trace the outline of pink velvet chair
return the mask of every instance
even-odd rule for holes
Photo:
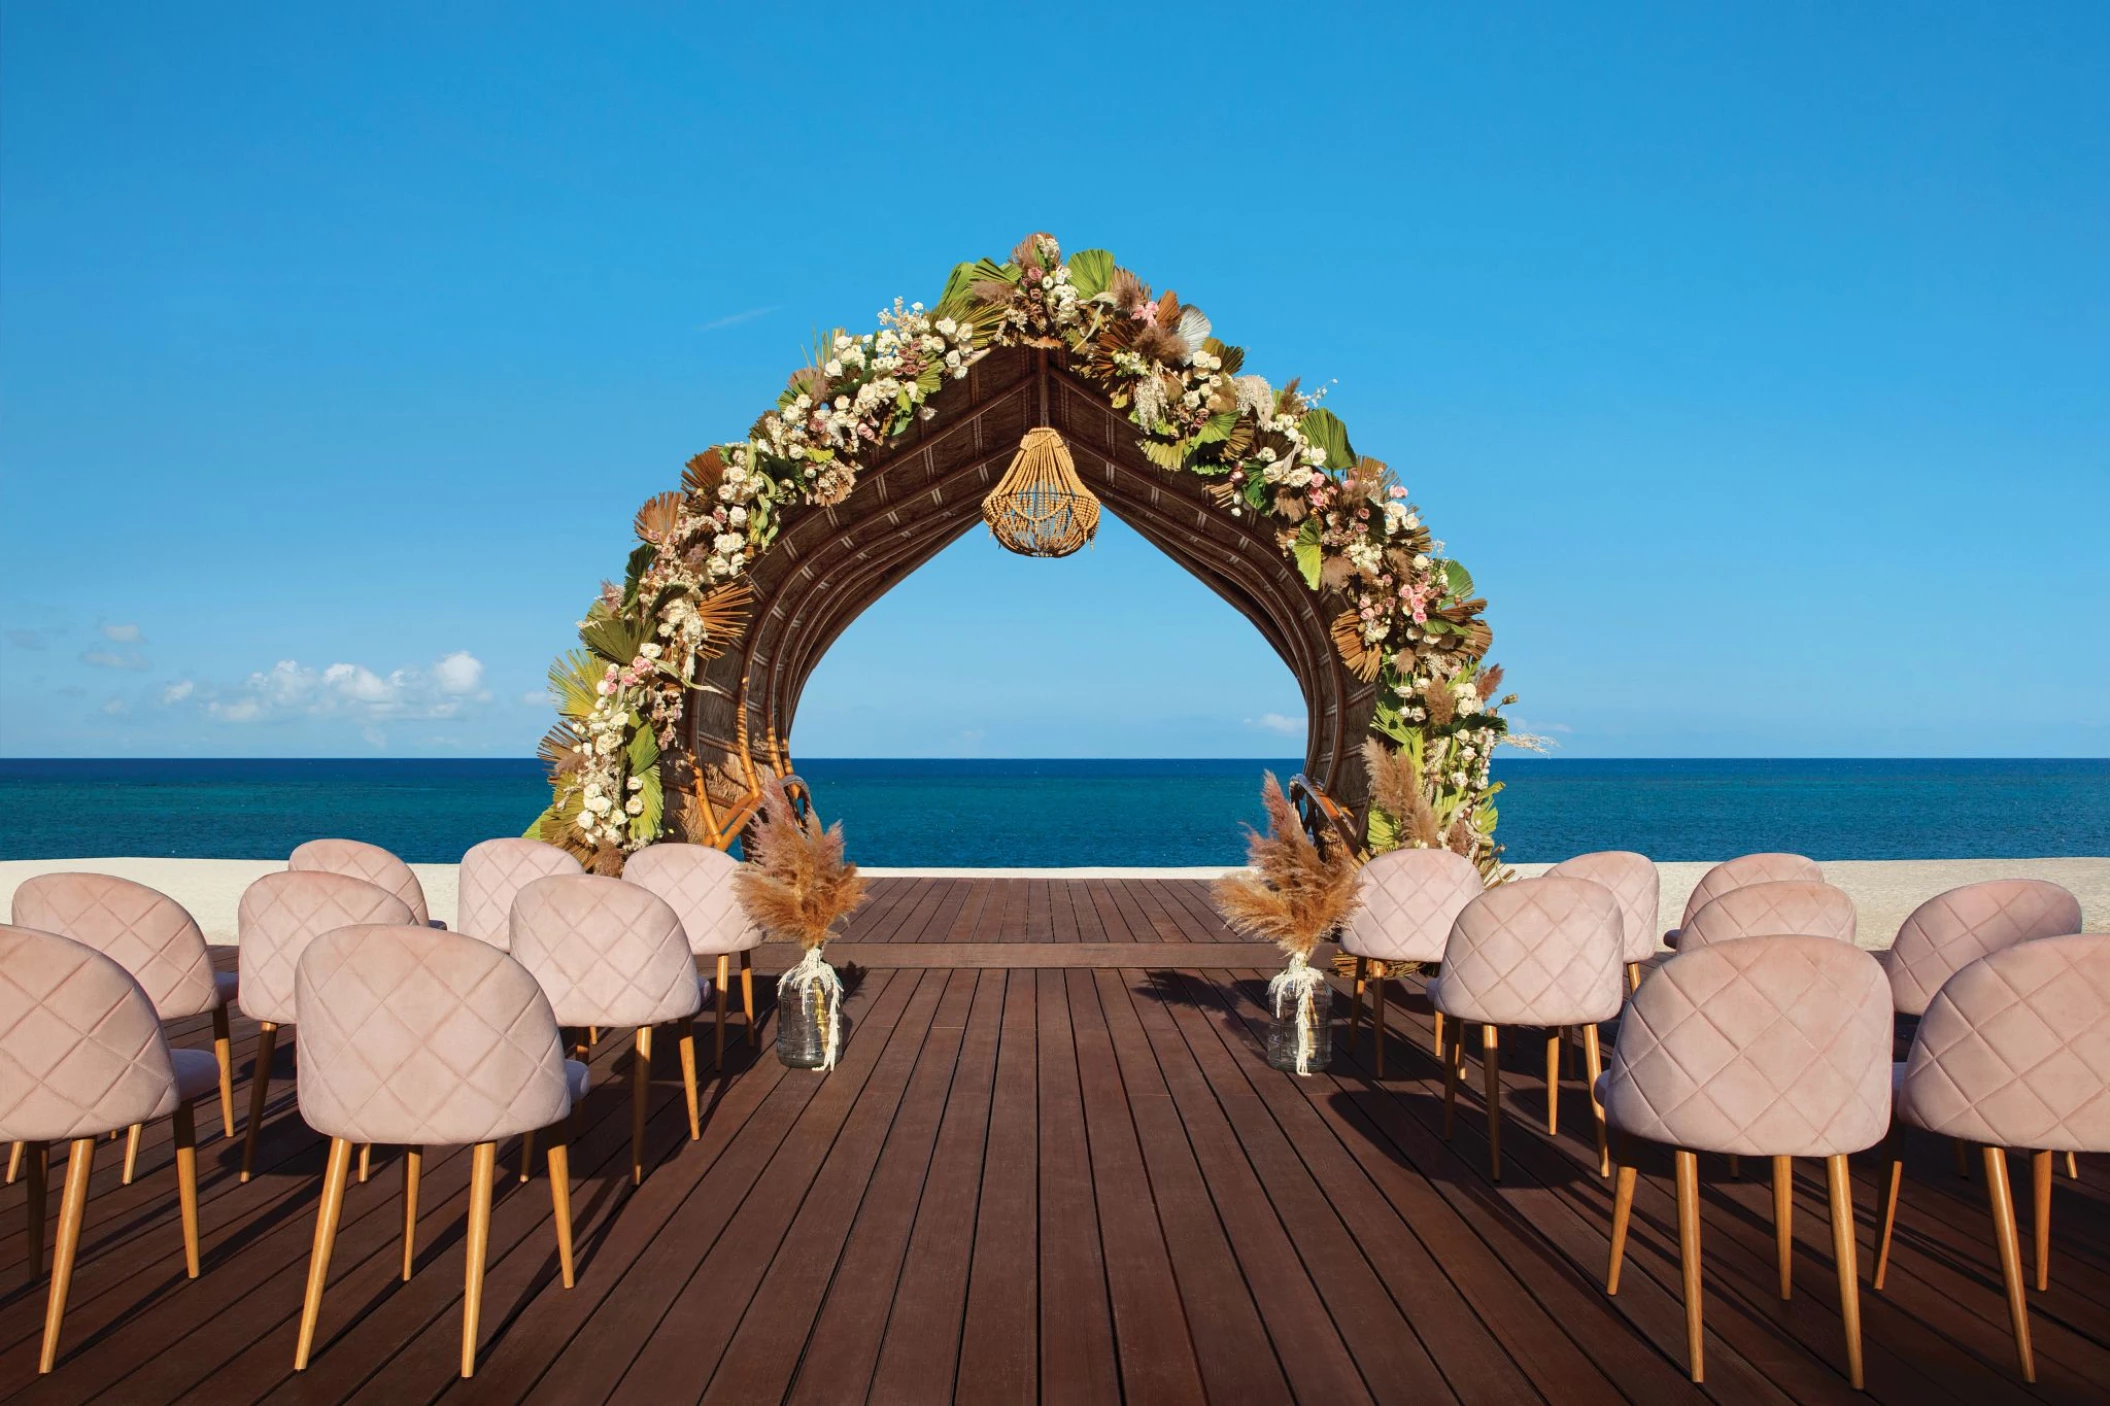
[[[1623,957],[1630,991],[1640,984],[1641,964],[1653,958],[1658,946],[1660,882],[1656,866],[1647,856],[1634,852],[1612,851],[1583,854],[1554,865],[1547,876],[1577,878],[1599,883],[1612,891],[1620,906],[1624,939]]]
[[[480,842],[464,854],[459,870],[456,930],[503,949],[510,942],[510,920],[514,901],[522,887],[544,877],[583,874],[583,866],[566,851],[541,841],[523,838],[501,838]]]
[[[661,898],[639,885],[612,878],[580,874],[547,877],[526,885],[513,903],[510,950],[542,986],[560,1023],[568,1027],[633,1028],[633,1183],[642,1182],[653,1028],[677,1023],[691,1139],[700,1137],[693,1020],[702,1003],[695,964],[680,918]]]
[[[328,838],[307,841],[293,850],[288,866],[290,870],[334,873],[360,879],[391,892],[404,901],[418,925],[435,926],[430,917],[426,897],[415,872],[396,855],[382,847],[350,839]]]
[[[1598,1023],[1620,1015],[1624,935],[1619,904],[1610,889],[1589,880],[1549,876],[1507,883],[1487,890],[1460,910],[1446,943],[1441,974],[1428,986],[1432,1006],[1452,1019],[1445,1061],[1445,1135],[1452,1131],[1456,1092],[1463,1068],[1462,1022],[1481,1022],[1491,1176],[1500,1180],[1500,1075],[1498,1027],[1537,1027],[1546,1030],[1548,1133],[1557,1133],[1560,1055],[1566,1028],[1582,1028],[1601,1170],[1607,1170],[1603,1114],[1594,1094],[1599,1068]]]
[[[36,875],[17,888],[10,911],[14,924],[68,937],[113,958],[138,980],[164,1022],[208,1015],[212,1016],[224,1135],[232,1139],[235,1129],[228,1005],[237,984],[235,973],[215,973],[203,934],[192,916],[176,901],[145,885],[106,874],[64,872]],[[131,1183],[143,1130],[135,1124],[128,1138],[121,1181]]]
[[[1351,1052],[1360,1023],[1366,986],[1375,981],[1374,1024],[1376,1077],[1384,1078],[1386,983],[1396,975],[1392,968],[1407,963],[1441,963],[1452,924],[1466,905],[1486,889],[1474,863],[1448,850],[1404,848],[1378,855],[1363,866],[1358,879],[1358,907],[1340,931],[1339,946],[1357,960],[1349,1039]],[[1440,1056],[1444,1045],[1443,1012],[1435,1012],[1435,1047]]]
[[[1925,1009],[1906,1061],[1897,1068],[1896,1122],[1981,1147],[2019,1368],[2026,1380],[2036,1380],[2013,1202],[2007,1171],[2007,1149],[2032,1151],[2037,1288],[2048,1288],[2053,1153],[2110,1152],[2110,936],[2065,934],[2017,942],[1967,964],[1946,982]],[[1886,1276],[1902,1174],[1902,1158],[1893,1142],[1875,1285],[1880,1291]]]
[[[1790,1294],[1792,1157],[1826,1159],[1837,1276],[1853,1386],[1864,1384],[1848,1156],[1882,1141],[1890,1118],[1890,1009],[1884,976],[1873,955],[1829,937],[1777,936],[1760,941],[1731,941],[1677,954],[1650,976],[1629,1004],[1602,1087],[1604,1114],[1615,1133],[1673,1148],[1688,1349],[1691,1380],[1703,1381],[1702,1293],[1697,1152],[1772,1157],[1778,1269],[1782,1298]],[[1617,1294],[1638,1169],[1622,1149],[1616,1182],[1607,1293]]]
[[[312,941],[335,928],[360,924],[413,925],[413,912],[401,898],[368,882],[334,873],[289,871],[264,875],[244,891],[238,909],[239,1002],[244,1013],[259,1023],[248,1125],[244,1137],[239,1179],[246,1182],[252,1174],[255,1152],[267,1102],[278,1028],[298,1022],[295,976],[298,960]]]
[[[1851,898],[1839,888],[1817,881],[1769,881],[1742,886],[1724,893],[1692,914],[1681,929],[1680,953],[1727,941],[1763,936],[1796,935],[1824,937],[1854,944],[1857,926],[1856,911]]]
[[[2082,911],[2076,897],[2059,885],[2039,880],[2006,879],[1971,884],[1947,891],[1921,904],[1905,920],[1883,959],[1898,1014],[1918,1016],[1925,1012],[1936,994],[1954,974],[1978,959],[2021,942],[2082,932]]]
[[[741,865],[728,854],[709,846],[668,841],[648,846],[631,855],[625,863],[622,878],[659,896],[678,914],[692,955],[716,962],[714,1055],[717,1067],[723,1069],[726,1019],[732,960],[738,958],[745,1025],[750,1045],[758,1045],[753,989],[752,952],[764,939],[738,901],[732,882]]]
[[[171,1116],[187,1276],[199,1275],[194,1100],[212,1094],[219,1070],[210,1053],[169,1048],[156,1007],[136,979],[111,957],[65,937],[17,926],[0,926],[0,1135],[24,1146],[27,1171],[27,1241],[32,1279],[41,1271],[50,1143],[70,1144],[39,1363],[42,1374],[53,1370],[84,1217],[97,1140],[108,1133]]]
[[[335,929],[308,944],[297,960],[299,1104],[305,1122],[331,1139],[294,1363],[302,1371],[310,1358],[354,1144],[406,1146],[401,1278],[411,1278],[421,1161],[427,1146],[472,1147],[460,1375],[471,1377],[475,1363],[498,1140],[560,1127],[586,1086],[587,1068],[564,1057],[552,1008],[533,977],[513,958],[484,942],[415,925],[359,925]],[[553,1135],[547,1153],[562,1284],[574,1285],[567,1143]]]
[[[1687,900],[1680,927],[1664,933],[1664,944],[1674,949],[1678,947],[1683,926],[1711,901],[1736,888],[1755,883],[1779,881],[1823,882],[1822,871],[1815,861],[1799,855],[1784,853],[1758,853],[1738,857],[1716,865],[1706,872]]]

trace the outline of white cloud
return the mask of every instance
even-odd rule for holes
[[[253,673],[239,687],[211,692],[202,699],[206,713],[223,722],[239,724],[297,718],[348,717],[368,725],[398,719],[442,719],[460,716],[474,703],[488,701],[490,694],[482,689],[484,665],[466,650],[441,657],[430,669],[400,668],[383,675],[363,665],[341,662],[319,669],[290,660],[279,660],[271,669]],[[191,696],[192,688],[188,680],[165,691],[164,698],[172,703]]]
[[[191,697],[195,690],[195,683],[189,679],[183,679],[164,687],[160,698],[164,705],[172,705],[183,701]]]
[[[770,305],[745,310],[716,318],[701,325],[698,330],[704,332],[709,332],[733,326],[765,316],[778,310],[781,305]]]
[[[1306,732],[1306,723],[1303,718],[1290,716],[1276,712],[1267,712],[1258,717],[1245,720],[1247,726],[1283,735],[1300,736]]]
[[[119,624],[105,624],[100,627],[100,631],[105,638],[115,643],[136,645],[144,642],[143,632],[137,623],[121,623]]]
[[[129,671],[145,671],[153,666],[135,649],[128,649],[121,652],[99,649],[89,649],[78,656],[82,662],[95,667]]]
[[[537,689],[521,694],[521,702],[525,705],[531,707],[553,707],[553,701],[546,689]]]
[[[120,716],[127,712],[127,706],[121,698],[111,697],[102,706],[101,712],[109,716]]]
[[[483,685],[484,667],[481,661],[467,651],[457,651],[444,656],[435,664],[432,672],[436,684],[443,693],[459,696],[476,694]]]

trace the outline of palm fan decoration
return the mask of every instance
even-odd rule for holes
[[[834,928],[864,900],[867,883],[854,864],[846,862],[841,823],[823,829],[817,817],[799,815],[779,778],[767,777],[761,814],[743,843],[749,859],[735,875],[735,892],[750,918],[770,936],[799,942],[805,951],[800,961],[779,978],[779,1012],[808,1012],[825,1030],[821,1070],[833,1068],[839,1043],[840,979],[821,954]]]
[[[1212,895],[1219,912],[1233,930],[1273,941],[1290,957],[1287,966],[1270,981],[1268,990],[1277,1020],[1285,1019],[1285,1006],[1293,1006],[1298,1025],[1297,1072],[1305,1075],[1313,1049],[1313,1002],[1324,973],[1308,964],[1316,945],[1352,913],[1358,900],[1358,867],[1355,856],[1328,833],[1318,845],[1307,834],[1272,771],[1264,774],[1262,798],[1269,829],[1265,835],[1248,827],[1249,869],[1225,875],[1213,884]]]

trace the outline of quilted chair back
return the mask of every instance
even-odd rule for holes
[[[328,838],[309,841],[294,849],[288,861],[292,871],[313,871],[334,873],[360,879],[393,893],[409,907],[417,924],[426,925],[430,917],[426,897],[417,876],[406,863],[385,848],[351,839]]]
[[[1621,908],[1625,963],[1647,962],[1657,950],[1660,885],[1656,865],[1646,856],[1635,852],[1613,851],[1579,855],[1553,866],[1548,876],[1583,879],[1601,884],[1612,891]]]
[[[1495,886],[1468,903],[1455,920],[1445,948],[1437,1007],[1453,1017],[1497,1025],[1561,1026],[1594,1023],[1618,1016],[1622,1001],[1623,931],[1618,903],[1609,889],[1588,880],[1547,876]]]
[[[1856,910],[1850,897],[1840,889],[1822,882],[1774,881],[1741,886],[1726,893],[1697,911],[1681,930],[1680,953],[1721,942],[1757,936],[1800,935],[1830,938],[1852,944],[1856,935]]]
[[[535,839],[503,838],[483,841],[466,852],[459,868],[456,930],[502,949],[508,947],[512,906],[520,890],[536,880],[550,876],[583,874],[583,866],[565,850]]]
[[[1475,864],[1459,855],[1444,849],[1398,849],[1372,858],[1359,872],[1357,908],[1341,932],[1340,946],[1349,954],[1388,961],[1441,962],[1452,923],[1467,904],[1486,890]]]
[[[18,926],[0,926],[0,1140],[47,1142],[97,1135],[172,1114],[179,1104],[178,1086],[158,1013],[138,981],[110,956],[64,937]]]
[[[256,1020],[288,1025],[297,1021],[295,970],[300,957],[312,941],[335,928],[363,924],[410,925],[414,920],[410,909],[399,897],[370,883],[339,874],[289,871],[264,875],[244,891],[238,909],[239,1003],[243,1013]]]
[[[1977,883],[1950,890],[1918,906],[1903,923],[1885,959],[1897,1012],[1920,1015],[1952,976],[1972,962],[2020,942],[2082,932],[2082,913],[2078,900],[2064,888],[2043,880],[2008,879]]]
[[[1737,888],[1756,883],[1782,881],[1822,882],[1822,872],[1816,862],[1800,855],[1784,853],[1758,853],[1738,857],[1716,865],[1707,871],[1689,897],[1681,921],[1681,929],[1710,902]]]
[[[569,1113],[570,1095],[558,1027],[549,1003],[533,977],[508,954],[474,939],[417,925],[364,925],[337,929],[309,944],[297,963],[299,1102],[303,1120],[326,1136],[393,1145],[473,1145],[545,1128]]]
[[[1692,1151],[1747,1155],[1825,1157],[1862,1151],[1885,1138],[1890,1122],[1892,1017],[1885,978],[1873,955],[1832,938],[1796,935],[1722,943],[1672,957],[1640,986],[1628,1008],[1603,1085],[1602,1101],[1609,1125],[1634,1136]]]
[[[719,849],[699,844],[666,842],[647,846],[630,856],[624,866],[622,878],[661,897],[678,914],[692,954],[714,956],[751,950],[762,942],[763,936],[738,901],[732,882],[741,864]]]
[[[540,879],[523,888],[513,906],[510,943],[513,953],[542,986],[560,1023],[570,1026],[646,1027],[694,1015],[701,1005],[695,963],[679,918],[669,905],[644,887],[618,879],[583,874]]]
[[[2079,1152],[2110,1152],[2110,936],[2069,934],[2022,942],[1974,961],[1950,978],[1927,1008],[1915,1034],[1897,1099],[1900,1119],[1947,1136],[1997,1147]]]
[[[220,1004],[207,944],[195,920],[178,902],[150,887],[111,875],[88,873],[52,873],[32,877],[15,891],[11,913],[14,924],[66,937],[110,956],[139,982],[163,1020],[206,1014]]]

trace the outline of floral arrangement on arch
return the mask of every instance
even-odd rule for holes
[[[1141,452],[1162,471],[1203,476],[1223,512],[1265,523],[1310,588],[1344,598],[1330,634],[1347,668],[1379,688],[1365,759],[1371,778],[1370,850],[1445,846],[1475,860],[1491,879],[1500,872],[1490,754],[1508,735],[1500,667],[1484,664],[1491,638],[1470,573],[1445,555],[1387,466],[1352,449],[1345,424],[1293,380],[1279,388],[1244,369],[1244,350],[1218,340],[1202,310],[1153,290],[1101,249],[1064,255],[1053,236],[1031,234],[1005,260],[957,265],[934,307],[896,300],[871,333],[832,332],[743,439],[714,446],[688,461],[681,486],[644,504],[622,584],[607,583],[579,626],[581,645],[552,664],[550,685],[562,716],[539,750],[550,771],[554,800],[527,833],[563,846],[603,873],[670,828],[661,770],[702,662],[723,652],[744,632],[751,595],[743,578],[789,520],[848,497],[866,458],[936,411],[932,401],[994,346],[1063,348],[1073,370],[1099,387],[1136,428]]]

